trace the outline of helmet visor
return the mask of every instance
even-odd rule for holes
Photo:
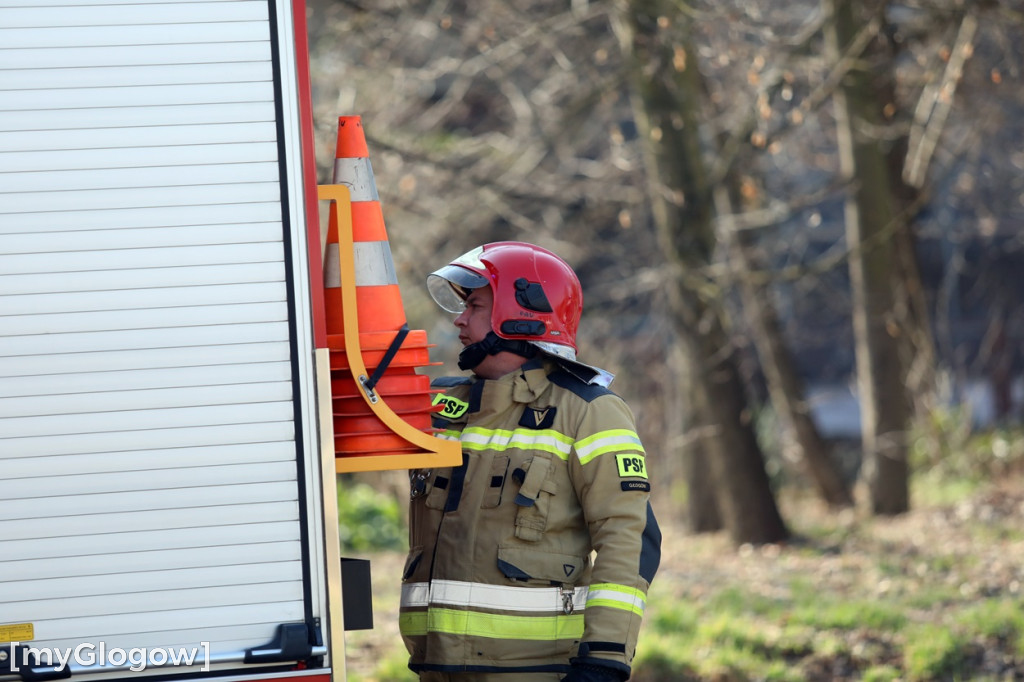
[[[488,285],[488,280],[483,276],[460,266],[449,264],[427,276],[427,289],[434,301],[444,310],[451,313],[461,313],[465,308],[465,300],[472,290]]]

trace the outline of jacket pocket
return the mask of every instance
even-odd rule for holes
[[[521,480],[521,484],[514,501],[517,508],[515,523],[515,536],[520,539],[532,542],[540,540],[547,526],[552,498],[557,492],[557,483],[554,479],[554,468],[549,458],[535,457],[523,467],[513,472],[513,478]]]
[[[536,582],[547,585],[560,584],[577,584],[587,566],[588,558],[572,554],[539,551],[532,547],[517,547],[505,546],[498,548],[498,568],[509,579],[519,581]]]
[[[430,479],[426,484],[424,503],[427,508],[437,510],[444,509],[448,498],[449,488],[451,481],[451,469],[446,468],[439,471],[435,471]]]

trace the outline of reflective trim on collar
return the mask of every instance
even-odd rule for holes
[[[626,429],[616,429],[599,432],[575,443],[577,456],[582,464],[586,464],[596,457],[607,452],[622,451],[645,453],[639,437],[636,432]]]
[[[473,609],[482,609],[529,612],[563,612],[563,597],[560,587],[536,588],[504,586],[461,581],[436,580],[431,583],[409,583],[402,586],[401,604],[403,608],[420,608],[435,604],[442,604]],[[573,602],[580,611],[588,600],[588,586],[576,586],[573,592]]]

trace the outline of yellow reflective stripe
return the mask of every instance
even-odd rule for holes
[[[424,636],[427,632],[427,614],[424,610],[417,612],[404,612],[399,614],[399,625],[400,633],[405,636]]]
[[[637,432],[626,429],[615,429],[599,432],[576,442],[575,447],[580,463],[585,464],[598,456],[607,452],[618,451],[645,452]]]
[[[595,584],[590,586],[586,605],[588,609],[597,606],[601,606],[633,612],[638,615],[643,615],[646,602],[646,593],[641,590],[620,585],[612,584]]]
[[[534,617],[502,615],[447,609],[433,608],[425,612],[408,612],[400,614],[399,621],[400,632],[407,636],[421,636],[431,632],[456,635],[463,635],[495,639],[545,641],[556,639],[577,639],[582,636],[584,629],[584,618],[582,613],[566,615]]]
[[[572,439],[556,431],[548,429],[544,430],[521,429],[511,430],[468,427],[462,431],[463,448],[482,451],[489,449],[499,451],[514,448],[539,450],[553,454],[563,460],[567,460],[572,447]]]
[[[436,437],[448,440],[460,440],[460,430],[454,429],[448,429],[443,431],[436,434]]]

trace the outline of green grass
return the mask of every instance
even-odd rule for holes
[[[799,605],[791,614],[791,620],[817,630],[853,630],[864,628],[887,632],[895,632],[905,625],[906,619],[901,606],[889,602],[867,601],[857,599],[843,600],[833,600],[824,598],[813,604]]]
[[[1015,599],[995,598],[985,599],[958,612],[955,622],[964,629],[988,640],[1000,640],[1008,643],[1012,652],[1018,655],[1024,653],[1024,599],[1019,597]]]
[[[972,652],[999,642],[1001,650],[1020,657],[1024,650],[1024,599],[989,598],[981,601],[952,589],[930,588],[928,599],[909,589],[902,596],[876,600],[856,593],[840,594],[823,593],[798,577],[785,598],[763,595],[756,586],[729,585],[700,598],[658,599],[652,603],[634,666],[636,680],[686,679],[765,680],[804,682],[814,678],[809,671],[839,660],[852,672],[848,679],[913,681],[975,679],[967,668]]]
[[[949,505],[968,497],[983,486],[983,482],[972,477],[958,478],[949,476],[939,469],[932,469],[921,473],[915,476],[911,484],[911,494],[912,505],[916,507],[929,507]]]
[[[895,682],[902,679],[902,673],[898,668],[888,665],[874,665],[868,667],[864,672],[862,678],[863,682]]]
[[[789,572],[759,567],[760,557],[721,556],[721,565],[736,564],[729,578],[715,576],[715,559],[704,563],[713,566],[695,585],[655,586],[659,591],[675,589],[674,599],[663,592],[650,602],[634,665],[634,681],[689,680],[816,682],[827,679],[873,682],[913,682],[1017,679],[1024,668],[1024,589],[1019,583],[1020,515],[980,521],[951,513],[961,503],[992,485],[946,483],[938,476],[922,480],[940,502],[921,513],[922,522],[905,530],[906,536],[890,534],[888,520],[866,517],[839,525],[831,514],[800,515],[796,526],[801,542],[765,556],[764,565],[785,565]],[[990,671],[982,666],[984,652],[994,653],[1009,669]],[[690,539],[696,551],[721,551],[721,546]],[[1001,549],[1017,542],[1016,553],[1003,558]],[[1007,563],[1008,570],[991,572],[992,561]],[[747,579],[746,572],[765,578]]]
[[[415,682],[419,678],[407,666],[408,658],[403,649],[400,654],[391,656],[381,660],[370,677],[351,675],[347,678],[349,682]]]
[[[997,638],[1012,640],[1014,649],[1019,651],[1024,631],[1024,611],[1020,602],[989,601],[975,606],[963,599],[952,608],[952,619],[958,627],[910,623],[907,605],[898,599],[881,602],[819,594],[786,600],[772,599],[731,586],[705,600],[660,601],[652,607],[634,666],[637,680],[677,679],[665,676],[670,671],[696,679],[808,681],[810,669],[830,661],[849,661],[847,668],[860,669],[864,680],[915,680],[950,679],[962,672],[970,641]],[[901,660],[889,662],[884,659],[896,656]]]
[[[944,677],[958,676],[964,672],[962,668],[964,661],[968,641],[965,636],[956,634],[948,628],[938,625],[921,625],[908,634],[904,650],[904,661],[907,678],[916,681],[932,680]]]

